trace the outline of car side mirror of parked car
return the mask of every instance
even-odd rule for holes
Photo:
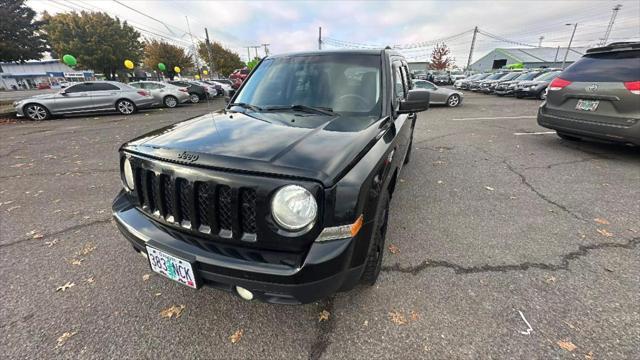
[[[224,98],[225,104],[228,104],[230,101],[230,96],[225,96]]]
[[[401,100],[399,108],[398,113],[402,114],[418,112],[424,111],[429,108],[430,94],[427,90],[421,89],[413,89],[409,91],[406,100]]]

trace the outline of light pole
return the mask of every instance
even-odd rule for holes
[[[575,34],[578,23],[573,24],[571,23],[564,24],[568,26],[572,25],[574,26],[573,29],[571,37],[565,53],[561,68],[564,69],[569,50],[570,50],[571,44]]]

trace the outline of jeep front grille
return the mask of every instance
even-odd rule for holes
[[[232,188],[228,186],[206,181],[190,181],[186,179],[165,174],[159,174],[152,170],[137,168],[135,172],[137,193],[141,209],[147,213],[168,223],[205,234],[217,235],[224,238],[242,239],[246,241],[255,241],[256,227],[256,191],[251,188]]]

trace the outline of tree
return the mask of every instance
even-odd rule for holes
[[[216,42],[211,43],[208,52],[206,43],[200,42],[198,46],[198,52],[201,58],[205,60],[207,64],[213,64],[213,68],[211,70],[225,76],[227,76],[232,73],[236,69],[241,68],[245,66],[238,54],[230,50],[226,49],[220,44]]]
[[[176,74],[173,67],[177,66],[181,68],[181,72],[187,72],[194,67],[193,61],[189,55],[187,55],[183,48],[163,41],[152,40],[146,43],[144,49],[144,57],[143,62],[146,68],[156,71],[158,70],[158,63],[163,63],[166,67],[166,74],[172,79]]]
[[[106,13],[98,12],[60,13],[52,16],[45,12],[43,18],[46,24],[43,28],[47,34],[51,47],[57,55],[70,54],[77,58],[78,66],[100,71],[109,79],[114,79],[116,72],[124,70],[123,62],[127,59],[138,63],[142,54],[143,45],[139,40],[140,34],[125,21],[121,22],[118,18],[113,18]]]
[[[42,58],[42,53],[48,50],[46,41],[40,29],[43,22],[33,20],[36,14],[34,10],[24,4],[25,0],[0,0],[0,42],[0,61],[10,62],[15,61],[23,62],[27,60]]]
[[[442,43],[437,43],[432,51],[430,67],[435,70],[445,70],[453,66],[456,58],[450,57],[450,50],[444,42]]]
[[[261,59],[259,57],[255,57],[254,59],[250,61],[246,64],[247,68],[251,70],[259,63]]]

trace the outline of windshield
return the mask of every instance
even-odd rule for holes
[[[548,72],[541,75],[533,79],[536,81],[545,81],[550,80],[558,76],[560,72],[561,71],[551,71],[553,72]]]
[[[504,73],[495,73],[484,79],[487,80],[493,80],[501,78],[503,75],[504,77]]]
[[[532,72],[524,73],[517,77],[515,80],[530,80],[534,78],[540,74],[540,72],[537,72],[536,71]]]
[[[513,72],[515,73],[510,73],[501,78],[500,80],[511,80],[516,78],[520,76],[521,74],[522,73],[517,73]]]
[[[381,59],[379,55],[331,54],[327,55],[305,55],[271,58],[265,59],[249,79],[233,102],[248,104],[261,108],[278,107],[287,107],[298,105],[329,109],[337,113],[349,113],[355,115],[381,115]]]

